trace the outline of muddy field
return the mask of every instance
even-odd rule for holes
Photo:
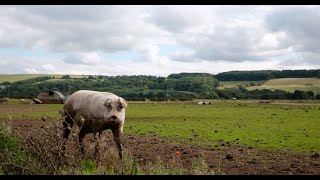
[[[230,175],[320,175],[320,158],[318,153],[308,154],[293,154],[288,152],[284,152],[260,150],[248,147],[247,148],[226,143],[221,142],[221,146],[224,146],[224,150],[220,150],[217,148],[208,148],[196,146],[188,144],[183,144],[176,142],[171,142],[167,140],[158,138],[155,136],[152,137],[127,135],[124,131],[123,140],[123,147],[128,152],[143,166],[149,162],[156,162],[159,157],[165,162],[169,161],[174,156],[176,156],[175,151],[181,151],[180,157],[185,168],[190,168],[192,161],[200,156],[204,158],[210,169],[216,172],[218,168],[223,174]],[[39,136],[39,129],[43,123],[41,120],[13,120],[5,122],[10,125],[25,138]],[[116,148],[110,131],[106,131],[102,134],[102,138],[106,143],[105,148]],[[87,151],[92,151],[94,143],[93,135],[86,135],[85,144]],[[75,150],[75,138],[69,138],[67,145],[68,151],[72,151]]]
[[[303,153],[298,154],[286,151],[275,151],[261,150],[250,147],[245,147],[221,141],[218,147],[204,147],[176,141],[172,141],[154,136],[148,136],[128,135],[124,130],[123,139],[123,147],[125,151],[130,153],[140,164],[144,168],[149,162],[156,163],[159,157],[164,162],[169,162],[173,157],[177,156],[175,152],[180,151],[179,157],[185,168],[189,169],[192,165],[192,161],[203,157],[211,170],[215,172],[219,171],[223,174],[230,175],[320,175],[320,161],[319,152],[315,153]],[[40,119],[32,119],[27,118],[24,120],[18,120],[12,119],[3,121],[8,125],[12,127],[24,138],[37,137],[41,136],[41,126],[45,123]],[[0,113],[5,114],[18,112],[38,112],[42,111],[31,106],[23,109],[17,109],[12,106],[2,105],[0,108]],[[115,149],[115,145],[110,129],[102,133],[102,139],[106,144],[103,150],[111,149]],[[85,137],[85,145],[88,153],[92,152],[95,146],[93,135],[90,134]],[[70,152],[76,151],[76,138],[70,137],[67,144],[67,150]],[[59,131],[62,137],[62,128]]]

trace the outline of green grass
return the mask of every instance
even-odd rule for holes
[[[41,118],[42,116],[46,116],[50,118],[57,119],[59,118],[59,110],[62,109],[62,104],[27,104],[15,102],[10,102],[10,104],[5,104],[3,105],[10,109],[9,110],[5,112],[0,113],[0,120],[3,119],[8,119],[10,118],[16,120],[24,120],[28,119],[33,120],[37,120]]]
[[[186,105],[179,105],[175,104],[169,105],[162,105],[130,104],[126,112],[127,119],[124,132],[145,135],[155,135],[177,141],[190,141],[188,142],[208,146],[219,146],[221,141],[264,149],[285,149],[295,151],[304,152],[319,151],[320,143],[320,123],[318,119],[320,112],[319,107],[307,107],[295,106],[247,103],[229,103],[216,101],[212,106]]]
[[[45,133],[47,141],[41,141],[41,134],[30,141],[32,145],[29,149],[37,149],[37,151],[31,153],[27,151],[22,150],[20,140],[16,138],[12,139],[14,135],[12,130],[10,134],[5,130],[5,127],[13,128],[10,126],[0,126],[0,160],[4,163],[0,163],[0,174],[27,174],[30,172],[25,170],[32,170],[31,173],[38,174],[63,174],[98,175],[148,175],[201,174],[213,174],[214,172],[208,168],[205,162],[200,158],[193,161],[194,170],[183,169],[181,160],[177,157],[173,156],[173,158],[167,162],[163,162],[160,158],[157,163],[150,163],[146,165],[145,169],[141,168],[139,163],[126,151],[124,151],[124,158],[122,164],[118,159],[118,155],[116,149],[108,149],[107,161],[100,162],[99,160],[94,157],[85,157],[85,160],[80,157],[75,157],[77,153],[73,156],[68,155],[65,157],[73,157],[75,158],[68,158],[66,161],[68,165],[63,164],[59,161],[60,156],[56,159],[52,160],[52,158],[62,153],[56,150],[61,150],[60,146],[56,146],[61,139],[56,140],[57,136],[56,131],[57,127],[49,125],[50,123],[46,125],[46,133]],[[0,105],[0,110],[5,108],[5,111],[1,111],[0,116],[0,120],[11,120],[18,121],[23,119],[26,120],[39,120],[42,116],[47,116],[55,122],[61,115],[57,112],[62,108],[62,104],[27,104],[17,101],[10,101],[10,104]],[[8,166],[8,164],[18,165],[21,170],[17,171],[15,167]],[[22,154],[18,160],[14,159],[18,153]],[[1,151],[5,148],[5,153]],[[31,155],[36,153],[36,157]],[[47,160],[48,157],[50,161]]]
[[[38,164],[39,160],[37,157],[33,156],[32,155],[21,148],[22,147],[21,140],[14,132],[11,128],[13,127],[11,127],[0,124],[0,174],[5,175],[22,175],[20,174],[30,175],[35,174],[35,172],[39,173],[40,174],[45,174],[45,169]]]
[[[129,106],[126,110],[126,119],[124,130],[124,134],[152,136],[154,135],[178,143],[189,143],[204,146],[208,146],[216,148],[224,148],[221,143],[228,143],[261,149],[276,150],[287,150],[298,153],[303,152],[319,152],[320,148],[320,123],[319,119],[320,111],[320,101],[314,101],[279,101],[268,104],[261,104],[256,101],[231,101],[215,100],[212,105],[207,106],[188,103],[174,102],[167,104],[148,104],[129,102]],[[141,169],[139,164],[128,154],[124,153],[125,163],[124,167],[119,165],[117,159],[117,154],[114,149],[108,156],[110,161],[106,162],[106,166],[100,166],[92,159],[81,159],[77,166],[71,170],[65,167],[58,167],[57,174],[123,174],[156,174],[160,175],[167,174],[204,174],[211,173],[202,159],[198,159],[192,163],[192,172],[188,172],[181,167],[180,160],[173,158],[172,161],[164,163],[160,160],[155,164],[149,164],[145,170]],[[25,151],[20,150],[19,140],[14,136],[10,135],[9,131],[5,130],[5,126],[0,126],[0,155],[2,162],[14,164],[25,169],[31,170],[37,174],[44,174],[51,171],[43,166],[35,157],[30,159],[30,155]],[[25,104],[16,102],[7,104],[0,104],[0,110],[6,107],[5,111],[1,111],[0,116],[0,120],[19,120],[23,119],[38,120],[43,116],[47,116],[53,119],[58,119],[61,115],[57,112],[62,108],[62,104]],[[18,174],[12,168],[9,172],[7,164],[0,166],[0,174]],[[31,160],[33,167],[31,167],[27,164]],[[42,147],[52,147],[47,144]],[[284,104],[272,104],[280,102]],[[221,167],[218,161],[217,167]],[[219,174],[218,170],[215,174]]]
[[[129,134],[152,135],[176,141],[193,143],[206,146],[216,147],[220,147],[221,142],[255,147],[265,149],[285,149],[294,151],[305,152],[319,151],[320,143],[320,124],[319,120],[320,112],[320,106],[319,102],[308,105],[290,105],[290,101],[285,101],[289,104],[261,104],[249,101],[213,101],[213,105],[204,106],[193,104],[176,103],[164,104],[142,104],[129,102],[129,106],[126,110],[126,122],[124,128],[124,132]],[[1,106],[6,106],[11,107],[5,112],[0,114],[0,120],[11,118],[15,120],[26,119],[34,120],[46,116],[54,119],[58,119],[59,115],[58,111],[62,108],[61,104],[5,104]]]

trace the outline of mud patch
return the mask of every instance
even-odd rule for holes
[[[156,163],[159,158],[164,162],[168,162],[174,156],[180,156],[183,166],[188,169],[192,167],[192,162],[197,159],[204,158],[210,169],[216,172],[218,170],[227,175],[319,175],[320,173],[319,153],[314,153],[296,154],[284,151],[273,151],[261,150],[230,144],[223,149],[204,147],[190,144],[175,142],[165,139],[159,138],[155,136],[147,136],[129,135],[124,132],[123,139],[123,148],[127,151],[139,162],[143,169],[148,163]],[[24,137],[39,136],[39,132],[40,128],[43,123],[41,120],[14,120],[10,121],[3,121],[10,125],[20,134]],[[116,148],[111,131],[108,130],[103,132],[101,138],[105,144],[105,148]],[[88,153],[93,150],[94,144],[94,139],[93,134],[87,134],[84,140],[84,143]],[[71,134],[67,144],[68,151],[75,151],[76,139],[71,137]],[[62,138],[62,128],[61,133]]]

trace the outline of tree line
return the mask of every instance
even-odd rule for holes
[[[273,79],[278,78],[303,78],[320,77],[320,69],[314,69],[310,70],[270,70],[250,71],[234,71],[224,72],[214,75],[215,78],[220,81],[257,81]]]
[[[303,91],[297,90],[292,93],[286,91],[278,90],[273,91],[268,89],[254,90],[248,90],[243,86],[238,86],[233,88],[217,89],[220,85],[221,79],[250,81],[263,80],[274,76],[281,77],[319,77],[314,75],[319,74],[320,70],[285,70],[283,71],[243,71],[245,72],[235,71],[223,73],[215,75],[208,73],[183,73],[171,74],[167,77],[162,77],[142,75],[137,75],[129,76],[125,75],[119,76],[107,76],[99,75],[95,76],[91,75],[80,78],[71,78],[68,74],[58,78],[54,76],[43,76],[20,81],[12,82],[7,81],[0,83],[0,97],[23,98],[35,98],[40,92],[47,91],[58,91],[66,95],[70,94],[78,90],[83,89],[112,92],[129,100],[143,100],[148,99],[156,101],[173,100],[211,99],[219,99],[217,98],[230,99],[234,98],[241,99],[320,99],[320,94],[315,94],[311,91]]]
[[[218,94],[219,98],[226,99],[234,99],[232,98],[241,99],[250,99],[271,100],[286,100],[284,99],[291,100],[320,100],[320,94],[316,94],[312,91],[308,91],[296,90],[292,93],[287,91],[281,90],[275,90],[273,91],[269,89],[261,89],[247,90],[244,86],[240,85],[240,86],[232,88],[226,88],[222,90],[216,89],[216,93]]]
[[[125,75],[121,76],[105,76],[101,75],[95,76],[90,75],[82,78],[72,78],[68,75],[62,76],[60,79],[53,76],[48,76],[32,78],[25,80],[13,82],[6,81],[0,84],[2,87],[0,90],[0,96],[3,97],[26,98],[32,98],[37,96],[40,92],[47,91],[58,91],[66,95],[81,89],[87,89],[101,91],[109,91],[131,100],[142,100],[146,99],[157,100],[166,100],[168,99],[173,100],[177,99],[182,100],[188,100],[200,98],[216,98],[217,94],[213,90],[219,86],[219,82],[214,78],[212,74],[198,73],[186,74],[181,77],[161,77],[142,75],[137,75],[129,76]]]

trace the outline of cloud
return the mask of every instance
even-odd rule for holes
[[[137,74],[160,75],[182,72],[201,72],[216,73],[231,70],[237,70],[303,68],[319,68],[320,23],[316,20],[320,18],[320,6],[244,6],[224,6],[211,5],[207,6],[186,6],[182,5],[172,6],[119,6],[115,5],[83,6],[78,5],[62,6],[41,6],[18,6],[13,5],[9,6],[0,6],[0,73],[46,73],[79,74],[132,75]],[[32,52],[42,52],[41,57],[31,56]],[[117,56],[117,60],[112,59],[109,53]],[[13,53],[4,53],[10,49],[14,49]],[[134,58],[129,57],[131,53],[136,54]],[[25,53],[19,53],[19,49],[23,49]]]
[[[71,64],[78,64],[93,65],[97,65],[101,63],[101,59],[99,55],[96,53],[79,53],[77,54],[73,54],[69,55],[61,60],[65,61],[64,62]]]
[[[152,24],[145,22],[145,6],[82,6],[20,6],[0,7],[1,14],[4,20],[0,25],[0,47],[15,46],[26,48],[32,48],[36,46],[40,46],[45,49],[52,52],[58,52],[67,53],[99,51],[110,52],[124,51],[132,49],[135,45],[141,41],[163,42],[170,41],[170,34],[156,27]]]
[[[196,6],[180,5],[178,6],[152,6],[148,12],[150,13],[147,19],[147,21],[156,25],[163,29],[164,29],[170,32],[177,33],[183,32],[193,28],[193,27],[197,27],[215,20],[214,9],[218,8],[215,6],[200,6],[202,5]]]
[[[310,52],[295,52],[287,55],[286,56],[283,61],[279,62],[278,65],[281,66],[289,68],[296,67],[301,67],[301,68],[305,67],[312,68],[310,67],[315,67],[319,68],[320,67],[319,54]]]
[[[42,68],[46,71],[55,71],[55,67],[51,64],[45,64],[41,66],[43,67]]]
[[[270,7],[263,8],[259,6],[252,7],[247,6],[175,6],[171,7],[167,6],[156,7],[147,20],[154,24],[165,29],[176,36],[176,42],[187,48],[192,49],[193,53],[191,57],[190,52],[180,53],[183,57],[178,57],[179,52],[174,55],[174,60],[182,61],[186,54],[189,54],[186,60],[195,62],[200,60],[213,61],[229,61],[233,62],[254,61],[261,61],[267,57],[282,55],[278,48],[278,36],[284,36],[284,33],[271,32],[264,28],[262,18],[270,11]]]
[[[187,51],[177,51],[173,53],[169,54],[169,56],[172,60],[176,61],[185,62],[193,62],[195,61],[194,56],[195,58],[195,52],[191,50]]]
[[[287,36],[279,41],[282,47],[293,47],[297,53],[302,51],[309,52],[320,53],[320,49],[317,47],[320,42],[320,22],[316,20],[320,18],[320,6],[303,6],[301,7],[287,7],[273,12],[266,17],[266,26],[273,32],[285,32]]]

